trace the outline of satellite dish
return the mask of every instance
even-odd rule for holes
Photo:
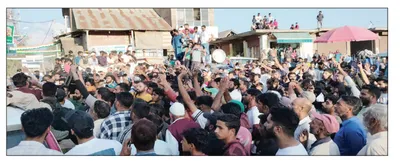
[[[226,53],[221,49],[217,49],[212,52],[212,56],[215,62],[216,61],[218,63],[223,63],[225,61],[226,57]]]

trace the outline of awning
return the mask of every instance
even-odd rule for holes
[[[273,33],[273,34],[277,39],[277,43],[308,43],[313,42],[313,40],[309,33],[291,32],[289,32],[284,33]]]

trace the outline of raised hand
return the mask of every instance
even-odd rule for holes
[[[180,79],[180,81],[183,77],[184,76],[187,74],[187,70],[183,69],[182,69],[180,74],[178,75],[178,79]]]
[[[130,156],[131,154],[130,139],[126,140],[123,144],[123,147],[120,153],[120,156]]]
[[[25,66],[22,67],[22,72],[26,73],[30,73],[29,69]]]
[[[224,91],[228,90],[229,88],[229,82],[230,82],[228,78],[229,77],[223,77],[225,78],[221,79],[219,87],[219,90]]]

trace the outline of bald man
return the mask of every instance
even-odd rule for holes
[[[294,136],[296,140],[301,141],[300,139],[301,135],[308,135],[308,139],[307,142],[303,142],[303,144],[307,150],[308,151],[310,150],[311,144],[313,144],[316,140],[315,136],[314,135],[310,133],[310,124],[308,124],[312,121],[309,116],[309,113],[313,106],[311,102],[308,99],[304,98],[297,98],[292,102],[292,106],[294,111],[297,115],[298,116],[300,121],[298,127],[296,128]]]

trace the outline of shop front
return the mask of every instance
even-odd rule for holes
[[[274,48],[278,51],[278,55],[282,60],[283,58],[282,53],[280,52],[284,52],[288,49],[296,50],[298,58],[299,57],[306,58],[310,61],[312,57],[313,53],[313,40],[311,36],[308,32],[295,32],[297,31],[289,32],[280,32],[276,31],[278,32],[274,32],[267,34],[266,34],[261,37],[261,41],[263,44],[262,49],[263,49],[267,50],[267,53],[270,49]]]

